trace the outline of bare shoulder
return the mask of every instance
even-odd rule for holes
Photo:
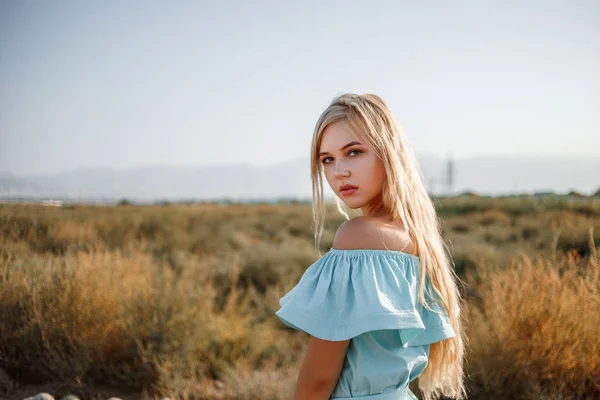
[[[354,249],[365,248],[365,242],[364,237],[368,230],[372,229],[368,221],[362,217],[356,217],[341,224],[336,232],[333,243],[333,247],[337,249]]]
[[[415,250],[412,242],[408,233],[399,221],[386,221],[381,219],[361,216],[362,217],[356,217],[343,223],[338,229],[334,238],[333,247],[337,249],[379,249],[399,251],[414,254]]]

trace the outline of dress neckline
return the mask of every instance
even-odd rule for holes
[[[384,254],[388,254],[401,256],[415,259],[420,261],[420,257],[412,254],[396,250],[380,249],[338,249],[331,246],[329,252],[336,253],[346,253],[350,254],[355,253],[372,254],[370,255],[380,254],[378,255]]]

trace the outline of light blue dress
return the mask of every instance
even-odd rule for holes
[[[407,386],[426,368],[431,343],[455,336],[444,308],[432,300],[439,299],[426,276],[425,296],[430,307],[439,312],[433,312],[421,306],[418,295],[420,276],[420,260],[417,256],[399,251],[366,249],[343,250],[332,248],[308,268],[297,284],[279,300],[281,308],[275,314],[287,325],[324,340],[337,341],[351,339],[338,381],[330,398],[341,399],[353,398],[380,400],[394,400],[417,399]]]

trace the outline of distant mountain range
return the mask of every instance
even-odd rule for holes
[[[24,198],[47,199],[55,198],[80,201],[93,200],[113,201],[123,199],[136,201],[185,200],[210,200],[223,199],[240,200],[279,199],[284,198],[311,199],[311,189],[309,163],[307,158],[268,166],[255,166],[247,163],[226,165],[200,166],[147,166],[128,169],[87,168],[51,175],[22,177],[0,170],[0,198]],[[419,162],[424,180],[429,192],[436,194],[456,194],[469,191],[485,195],[497,195],[545,192],[565,193],[574,191],[590,195],[600,188],[600,158],[550,157],[486,157],[457,159],[453,161],[454,180],[451,191],[445,183],[447,174],[446,160],[432,156],[419,156]],[[326,194],[330,197],[334,194],[327,189]]]

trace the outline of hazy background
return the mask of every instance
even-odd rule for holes
[[[600,93],[600,3],[593,1],[457,2],[359,1],[298,2],[96,1],[1,1],[0,6],[0,194],[64,194],[157,197],[180,191],[179,196],[208,196],[202,187],[216,173],[214,193],[237,194],[231,185],[247,171],[276,170],[248,177],[260,180],[266,194],[281,194],[274,189],[284,183],[309,196],[308,155],[313,126],[319,115],[335,95],[346,91],[379,94],[389,103],[426,170],[434,171],[426,179],[433,189],[448,156],[456,160],[454,191],[469,189],[489,193],[542,189],[592,191],[600,186]],[[169,187],[128,193],[126,189],[145,180],[156,186],[162,170]],[[294,172],[276,174],[294,163]],[[259,195],[250,184],[246,195]]]
[[[389,103],[416,155],[429,193],[451,196],[431,196],[449,269],[456,275],[465,330],[465,383],[469,400],[542,400],[599,398],[600,312],[600,273],[600,1],[304,1],[0,0],[0,399],[23,399],[49,392],[58,400],[71,393],[81,399],[136,398],[278,400],[291,399],[308,341],[305,333],[285,327],[274,314],[280,298],[293,288],[317,258],[334,247],[337,230],[347,219],[328,203],[321,242],[315,249],[312,205],[279,200],[310,200],[309,152],[314,122],[332,99],[343,92],[376,93]],[[519,194],[514,197],[452,196],[467,191],[488,195]],[[259,204],[224,204],[228,201],[258,200]],[[423,398],[413,380],[411,390]]]

